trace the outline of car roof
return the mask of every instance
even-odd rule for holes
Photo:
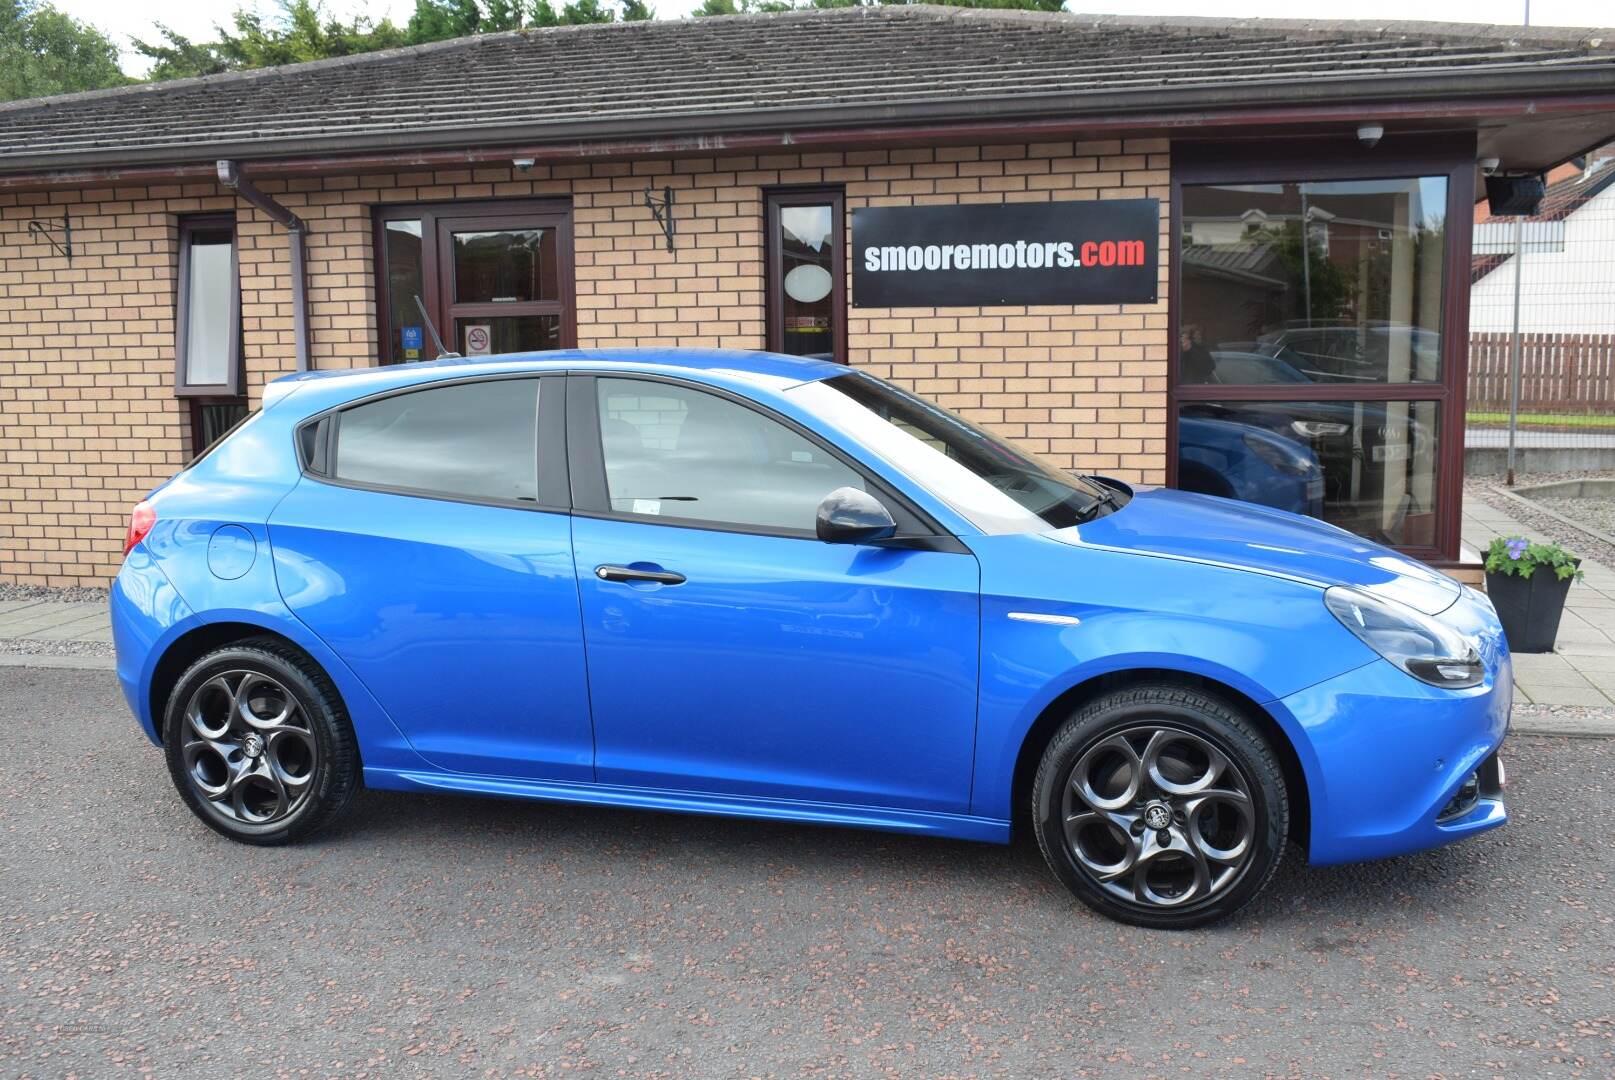
[[[298,400],[321,408],[374,393],[447,379],[488,375],[554,372],[573,370],[690,376],[715,385],[780,390],[846,373],[847,366],[827,361],[759,351],[667,347],[659,348],[581,349],[456,358],[346,369],[331,369],[293,374],[273,380],[266,389],[266,405],[296,389]]]

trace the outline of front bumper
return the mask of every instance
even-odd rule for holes
[[[1512,667],[1505,651],[1495,656],[1486,684],[1458,692],[1424,685],[1382,659],[1284,698],[1279,703],[1306,735],[1299,748],[1307,778],[1311,825],[1308,858],[1318,865],[1386,857],[1432,848],[1502,825],[1508,819],[1502,798],[1503,774],[1498,753],[1507,731],[1512,703]],[[1473,793],[1464,787],[1474,775]]]

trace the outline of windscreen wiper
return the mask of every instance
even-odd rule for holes
[[[1091,502],[1078,512],[1079,523],[1084,523],[1092,520],[1097,517],[1100,509],[1107,506],[1112,510],[1119,509],[1119,504],[1116,498],[1116,492],[1110,486],[1097,481],[1093,481],[1100,490],[1100,494],[1094,496]]]

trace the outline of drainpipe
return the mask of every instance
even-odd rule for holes
[[[288,230],[291,270],[296,371],[310,371],[310,337],[306,290],[305,223],[291,211],[260,190],[241,174],[237,163],[232,160],[218,160],[217,173],[219,181]]]

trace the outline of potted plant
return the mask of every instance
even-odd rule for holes
[[[1488,594],[1499,616],[1511,651],[1526,653],[1550,652],[1553,648],[1571,581],[1581,579],[1580,560],[1556,544],[1533,543],[1521,537],[1494,538],[1488,551],[1485,566]]]

